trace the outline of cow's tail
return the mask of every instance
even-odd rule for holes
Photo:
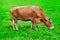
[[[12,14],[10,17],[10,21],[14,20],[13,19]]]
[[[11,10],[10,13],[10,23],[12,23],[13,19],[13,17],[11,13]]]

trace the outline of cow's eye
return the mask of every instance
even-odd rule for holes
[[[47,21],[46,19],[45,21]]]
[[[39,16],[36,17],[39,18]]]

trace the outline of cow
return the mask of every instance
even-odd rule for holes
[[[12,8],[11,8],[10,12],[13,19],[11,20],[13,28],[14,29],[18,30],[17,23],[18,20],[29,21],[31,21],[32,22],[31,27],[32,29],[33,23],[38,29],[38,25],[36,24],[44,23],[48,28],[53,29],[54,27],[51,21],[53,21],[51,19],[47,17],[45,13],[43,11],[41,7],[37,6],[17,6]]]

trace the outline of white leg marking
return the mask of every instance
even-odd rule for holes
[[[16,30],[18,30],[17,24],[15,24]]]
[[[12,25],[14,30],[15,30],[15,26],[14,28],[15,24],[14,20],[13,20]]]

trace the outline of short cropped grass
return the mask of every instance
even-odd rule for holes
[[[0,0],[0,40],[60,40],[60,1],[58,0]],[[37,29],[32,30],[34,29],[30,29],[30,26],[31,22],[30,21],[24,22],[20,20],[19,22],[18,20],[18,26],[19,30],[17,31],[12,29],[12,27],[10,21],[10,9],[15,6],[27,6],[30,5],[35,6],[33,5],[38,6],[40,6],[48,17],[52,19],[54,27],[54,29],[52,30],[48,28],[43,24],[39,24],[38,29],[38,31],[35,30]],[[34,26],[33,28],[35,28]]]

